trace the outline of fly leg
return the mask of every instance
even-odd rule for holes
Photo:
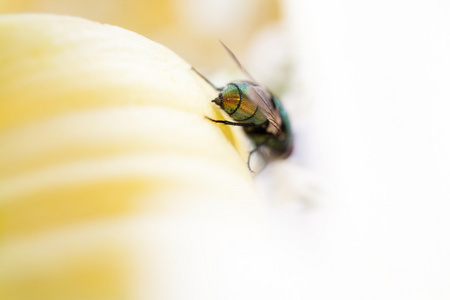
[[[255,126],[257,126],[253,123],[248,123],[232,122],[224,120],[215,120],[205,116],[205,118],[213,122],[218,123],[229,125],[246,127]],[[248,158],[248,163],[247,161],[248,168],[252,173],[256,173],[251,169],[250,164],[250,159],[252,154],[256,152],[269,141],[272,137],[268,137],[260,144],[256,146],[256,148],[251,151],[250,152]]]
[[[271,137],[267,137],[261,144],[255,146],[257,147],[251,151],[250,152],[248,158],[248,163],[247,161],[248,168],[251,172],[252,173],[256,173],[251,169],[250,162],[250,161],[252,154],[256,152],[273,138],[273,137],[269,136]],[[264,165],[259,172],[263,170],[267,165],[267,163],[266,159],[264,159],[265,163]]]
[[[232,122],[224,120],[215,120],[205,116],[205,118],[213,122],[218,123],[227,124],[225,125],[242,126],[244,127],[249,126],[257,126],[253,123],[246,123]]]
[[[250,160],[253,153],[257,152],[261,146],[262,145],[258,146],[249,153],[247,164],[248,165],[248,169],[249,169],[251,173],[255,173],[251,168],[250,164]]]

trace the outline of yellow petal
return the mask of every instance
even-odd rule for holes
[[[222,249],[239,241],[252,239],[259,231],[261,209],[246,166],[245,139],[238,129],[213,124],[203,117],[221,118],[221,114],[210,104],[216,93],[192,71],[190,66],[166,48],[135,33],[113,26],[96,23],[77,18],[48,15],[0,15],[0,299],[160,299],[177,299],[174,287],[196,296],[205,293],[204,287],[222,276],[210,265],[217,260],[223,260],[226,255]],[[238,264],[246,258],[238,255],[230,260]],[[210,289],[207,298],[212,299],[217,291]]]

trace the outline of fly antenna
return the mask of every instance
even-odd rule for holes
[[[218,91],[222,91],[223,88],[218,87],[216,86],[207,78],[197,70],[193,67],[190,68],[207,83],[213,88]]]

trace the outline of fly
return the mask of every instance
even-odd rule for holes
[[[209,121],[234,126],[241,126],[248,137],[254,143],[255,147],[249,154],[247,163],[250,171],[253,172],[250,166],[250,156],[261,149],[267,149],[263,155],[266,162],[278,159],[285,159],[292,153],[293,147],[293,138],[290,124],[288,116],[280,101],[267,89],[257,83],[248,72],[244,69],[239,61],[233,53],[226,45],[220,42],[241,70],[251,80],[236,81],[232,81],[222,88],[217,87],[205,77],[193,68],[194,71],[212,87],[219,92],[218,96],[211,101],[217,105],[231,117],[235,121],[217,120],[206,117]]]

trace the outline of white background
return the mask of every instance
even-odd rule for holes
[[[450,299],[450,55],[450,1],[420,1],[288,0],[283,2],[297,61],[296,76],[302,87],[302,97],[314,104],[311,113],[311,136],[309,141],[312,166],[319,176],[324,192],[318,207],[300,216],[288,211],[279,212],[279,230],[290,228],[289,238],[293,244],[280,242],[279,249],[289,255],[279,258],[299,270],[285,273],[286,281],[296,285],[279,298],[318,299]]]

